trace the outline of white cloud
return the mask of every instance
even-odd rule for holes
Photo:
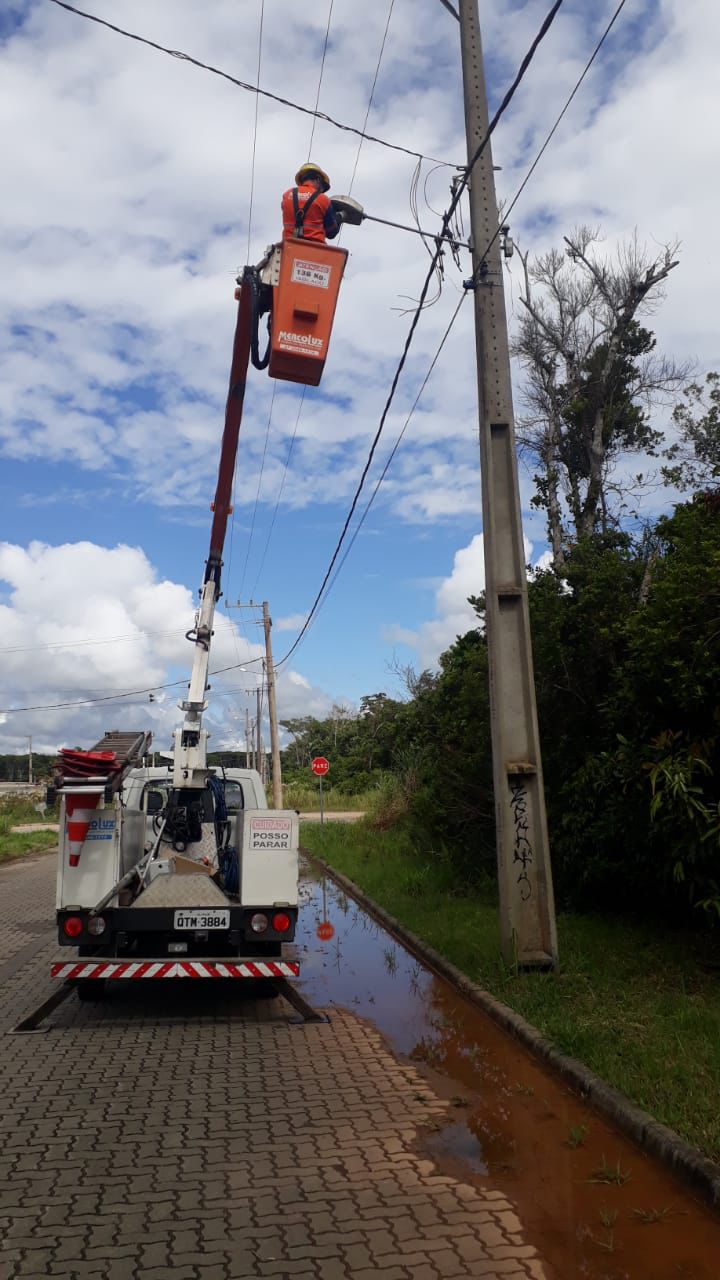
[[[440,656],[460,636],[472,629],[480,628],[481,624],[475,609],[468,603],[470,597],[481,596],[485,588],[484,541],[483,534],[476,534],[468,545],[455,553],[452,573],[440,582],[435,593],[435,617],[423,623],[415,630],[397,625],[386,628],[386,638],[392,642],[408,645],[417,652],[421,669],[436,668]],[[533,548],[528,538],[524,536],[524,550],[526,563],[530,563]],[[538,558],[535,568],[547,567],[551,557],[548,551]]]
[[[55,465],[55,493],[32,493],[32,478],[23,483],[22,505],[88,506],[142,502],[187,525],[205,517],[214,482],[234,321],[233,276],[246,255],[255,98],[217,77],[122,38],[39,0],[14,5],[24,24],[0,43],[0,128],[3,134],[3,236],[0,240],[0,456]],[[626,9],[513,215],[513,230],[525,250],[543,251],[579,220],[603,224],[609,246],[638,227],[640,239],[682,239],[681,264],[669,282],[667,300],[653,321],[662,351],[717,364],[715,312],[720,270],[711,239],[720,192],[720,134],[703,123],[717,117],[717,0],[641,0]],[[299,388],[278,385],[259,503],[272,510],[298,423],[282,509],[314,510],[327,503],[346,509],[372,439],[409,323],[396,310],[417,294],[429,259],[418,237],[367,222],[342,238],[350,254],[321,391],[308,391],[298,424]],[[86,599],[76,590],[72,612],[53,596],[48,552],[22,551],[16,570],[25,583],[45,565],[50,607],[11,605],[10,634],[76,637],[88,626],[131,631],[134,639],[93,649],[81,663],[79,648],[9,670],[13,694],[85,689],[88,675],[102,687],[136,687],[172,667],[186,669],[188,645],[148,632],[193,613],[188,589],[169,582],[165,604],[150,561],[130,547],[109,562],[88,552]],[[472,307],[464,307],[374,506],[378,521],[411,523],[422,537],[480,508]],[[395,4],[369,130],[454,163],[465,156],[457,22],[431,0],[418,23],[416,3]],[[608,17],[580,0],[569,0],[494,137],[500,197],[513,195]],[[218,0],[208,7],[186,0],[160,6],[132,0],[87,0],[96,14],[254,81],[258,6]],[[386,6],[336,5],[319,107],[341,120],[362,124],[386,15]],[[261,98],[249,258],[255,261],[279,230],[279,195],[307,154],[310,118]],[[283,0],[267,7],[261,84],[307,106],[313,104],[327,14]],[[457,271],[448,258],[444,293],[437,305],[423,312],[370,478],[371,485],[398,434],[456,302],[468,260]],[[489,0],[482,7],[484,42],[495,97],[509,82],[544,14],[544,0],[514,4]],[[473,620],[463,596],[483,589],[481,544],[461,549],[434,619],[396,633],[415,636],[428,663]],[[406,223],[414,160],[365,142],[353,191],[373,214]],[[268,377],[253,372],[248,388],[235,502],[238,525],[254,503],[272,390]],[[312,150],[339,190],[347,190],[358,150],[356,138],[318,121]],[[52,742],[61,724],[103,728],[102,714],[85,712],[69,721],[43,719],[40,731]],[[428,202],[445,207],[450,170],[428,175]],[[543,537],[541,516],[527,511],[531,484],[522,477],[525,526],[536,543]],[[324,698],[284,677],[288,697]],[[432,231],[438,220],[421,198],[421,221]],[[236,662],[235,639],[217,637]],[[102,577],[122,576],[124,595]]]
[[[1,655],[0,704],[4,707],[45,706],[50,709],[1,716],[0,751],[20,750],[31,732],[37,752],[52,752],[70,742],[91,745],[106,729],[120,724],[152,729],[158,750],[169,746],[172,730],[182,719],[178,707],[192,663],[193,649],[184,636],[194,623],[195,605],[192,594],[183,584],[161,579],[142,550],[125,545],[109,548],[88,542],[50,546],[37,542],[26,548],[0,542],[0,586],[6,586],[0,605]],[[217,613],[210,669],[233,668],[212,678],[206,722],[213,736],[212,746],[225,744],[243,730],[245,705],[255,714],[255,689],[262,676],[263,645],[249,641],[226,615]],[[295,671],[279,674],[277,698],[280,717],[327,713],[333,699]],[[152,703],[146,693],[128,694],[129,690],[147,690],[180,678],[176,687],[158,691]],[[110,700],[93,705],[52,708],[51,704],[76,702],[110,695]]]
[[[6,141],[3,212],[6,231],[0,256],[6,303],[0,318],[0,448],[10,457],[71,462],[85,472],[114,471],[129,481],[129,493],[164,507],[205,503],[213,478],[232,334],[234,270],[245,254],[254,98],[214,76],[139,45],[43,3],[19,8],[27,20],[0,49],[0,116]],[[524,247],[544,249],[579,219],[601,221],[611,238],[631,233],[684,240],[682,261],[656,324],[666,349],[715,361],[714,312],[720,269],[698,227],[711,227],[719,194],[720,138],[696,124],[713,116],[717,100],[714,61],[715,0],[645,0],[634,23],[624,14],[514,215]],[[427,259],[418,238],[369,223],[344,235],[350,258],[322,393],[307,396],[282,504],[297,508],[328,500],[343,503],[354,487],[408,324],[395,309],[417,293]],[[417,522],[453,519],[478,503],[472,310],[467,306],[378,500],[396,518]],[[446,87],[458,83],[457,23],[437,4],[418,24],[410,4],[393,12],[370,131],[457,162],[464,156],[461,96]],[[495,137],[501,196],[513,192],[605,20],[581,7],[562,11]],[[158,7],[125,0],[122,25],[194,53],[250,82],[255,73],[257,16],[226,0],[216,0],[209,17],[189,0]],[[346,5],[335,10],[320,106],[343,121],[362,121],[386,13]],[[279,194],[307,149],[309,118],[260,99],[250,258],[277,232]],[[275,0],[265,28],[262,84],[310,105],[325,17]],[[355,190],[371,212],[405,223],[413,160],[366,141],[361,151]],[[538,24],[543,5],[529,0],[507,22],[506,5],[490,0],[483,8],[484,46],[495,86],[507,83]],[[388,444],[398,431],[453,306],[463,274],[448,263],[444,298],[423,315],[387,428]],[[236,507],[253,502],[270,393],[269,379],[255,375],[247,403]],[[260,502],[274,503],[296,417],[297,390],[279,389],[269,441]],[[349,186],[358,140],[318,122],[313,147],[340,190]],[[430,175],[427,198],[437,208],[447,201],[447,170]],[[96,0],[94,12],[117,21],[116,5]],[[436,217],[424,206],[421,220],[432,229]]]
[[[483,535],[477,533],[466,547],[459,549],[455,554],[452,572],[438,587],[435,594],[436,617],[423,623],[415,630],[397,626],[389,627],[386,634],[388,640],[409,645],[417,652],[421,669],[436,668],[440,654],[452,644],[457,637],[480,625],[478,617],[468,600],[469,596],[480,596],[484,589],[485,577]]]
[[[302,613],[297,613],[284,617],[273,619],[273,628],[278,631],[295,631],[300,629],[306,620],[306,614]]]

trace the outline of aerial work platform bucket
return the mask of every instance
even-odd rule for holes
[[[274,289],[269,377],[315,386],[319,384],[327,355],[339,290],[347,257],[347,250],[304,239],[289,239],[282,242],[279,282]]]

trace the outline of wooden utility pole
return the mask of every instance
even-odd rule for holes
[[[252,768],[251,757],[251,744],[250,721],[249,709],[246,706],[245,713],[245,721],[246,759],[246,768]]]
[[[272,623],[269,613],[268,601],[264,601],[262,605],[266,652],[266,660],[268,704],[271,746],[272,770],[273,808],[282,810],[283,804],[281,764],[277,719],[275,675],[272,652],[271,637],[271,629]]]
[[[509,349],[492,151],[489,141],[471,171],[469,186],[472,237],[486,597],[486,629],[489,663],[491,725],[502,948],[506,961],[525,967],[554,967],[557,962],[557,939],[534,683],[511,387]],[[467,146],[469,163],[487,134],[489,121],[477,0],[459,0],[459,9]]]

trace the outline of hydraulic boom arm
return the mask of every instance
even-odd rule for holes
[[[173,785],[176,789],[203,788],[207,777],[207,731],[202,728],[202,714],[207,707],[206,696],[215,606],[221,594],[222,558],[228,519],[231,512],[232,487],[250,354],[251,332],[251,288],[246,267],[240,292],[224,427],[215,497],[212,507],[214,513],[204,579],[194,628],[187,635],[194,643],[194,658],[187,699],[179,704],[185,715],[182,728],[175,730]]]

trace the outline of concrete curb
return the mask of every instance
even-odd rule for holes
[[[561,1077],[569,1085],[643,1149],[661,1161],[714,1207],[720,1207],[720,1167],[682,1139],[675,1131],[660,1123],[576,1059],[564,1054],[522,1017],[472,981],[456,967],[376,903],[356,884],[315,855],[305,854],[382,925],[395,935],[428,966],[459,990]]]

